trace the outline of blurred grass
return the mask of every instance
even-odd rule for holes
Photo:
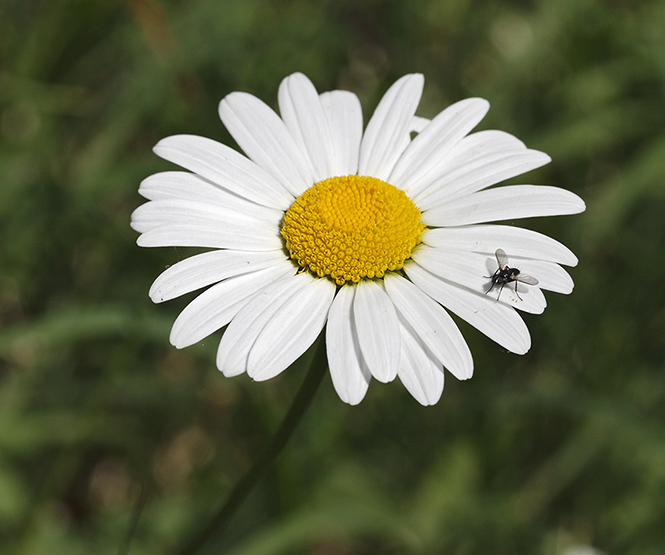
[[[213,368],[216,336],[181,352],[168,345],[168,328],[187,299],[156,306],[146,297],[149,284],[164,267],[188,255],[186,249],[139,249],[127,221],[139,202],[138,183],[149,174],[170,168],[150,152],[160,137],[188,132],[231,141],[215,115],[219,99],[233,90],[248,90],[275,106],[278,82],[291,71],[305,71],[321,91],[339,87],[358,93],[367,115],[390,83],[405,72],[420,71],[427,77],[420,115],[432,116],[450,102],[469,96],[488,97],[493,107],[481,127],[504,129],[553,156],[553,163],[527,177],[531,182],[556,184],[580,193],[589,206],[582,216],[525,222],[569,245],[580,258],[572,297],[549,295],[550,306],[542,317],[526,317],[535,345],[525,357],[511,356],[462,322],[476,361],[476,378],[463,384],[449,378],[442,401],[435,408],[423,409],[397,384],[372,384],[366,401],[353,409],[338,401],[328,378],[291,445],[237,516],[232,529],[209,552],[243,554],[563,553],[572,545],[591,545],[609,554],[653,555],[665,552],[665,262],[665,208],[663,166],[665,155],[665,2],[623,0],[508,1],[374,0],[367,2],[236,0],[6,1],[0,4],[0,359],[0,554],[118,553],[144,490],[147,497],[129,553],[165,553],[206,520],[276,427],[304,373],[299,367],[270,382],[255,385],[245,377],[226,380]]]

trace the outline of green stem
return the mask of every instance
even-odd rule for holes
[[[148,496],[147,492],[147,488],[144,481],[141,487],[141,491],[135,505],[130,526],[124,541],[119,550],[118,555],[127,555],[129,552],[132,540],[136,532],[140,517]]]
[[[325,362],[325,337],[319,337],[315,354],[308,372],[285,417],[271,442],[247,473],[238,481],[230,493],[226,501],[215,515],[207,526],[182,549],[176,552],[176,555],[193,555],[228,525],[238,508],[271,466],[289,440],[298,424],[307,410],[318,388],[327,369]]]

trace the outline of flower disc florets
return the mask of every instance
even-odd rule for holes
[[[420,221],[421,212],[404,192],[389,184],[376,178],[365,176],[350,175],[341,177],[333,177],[315,184],[298,197],[285,213],[281,230],[291,257],[303,268],[316,274],[320,277],[329,276],[339,285],[349,282],[357,282],[362,278],[382,278],[386,272],[401,269],[405,260],[410,258],[412,249],[421,242],[421,233],[425,226]]]

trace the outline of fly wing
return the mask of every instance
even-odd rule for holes
[[[529,285],[536,285],[539,283],[537,279],[531,276],[522,274],[520,272],[515,278],[515,280]]]
[[[503,269],[504,268],[509,265],[508,264],[508,258],[504,250],[500,248],[495,251],[495,254],[499,268]]]

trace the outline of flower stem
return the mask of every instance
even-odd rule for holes
[[[175,555],[193,555],[227,526],[241,504],[272,465],[289,440],[298,424],[307,410],[318,388],[327,369],[325,354],[325,338],[321,335],[318,340],[315,354],[307,374],[304,380],[295,396],[285,417],[270,443],[246,474],[238,481],[231,491],[226,501],[205,528],[186,545],[180,550]]]

